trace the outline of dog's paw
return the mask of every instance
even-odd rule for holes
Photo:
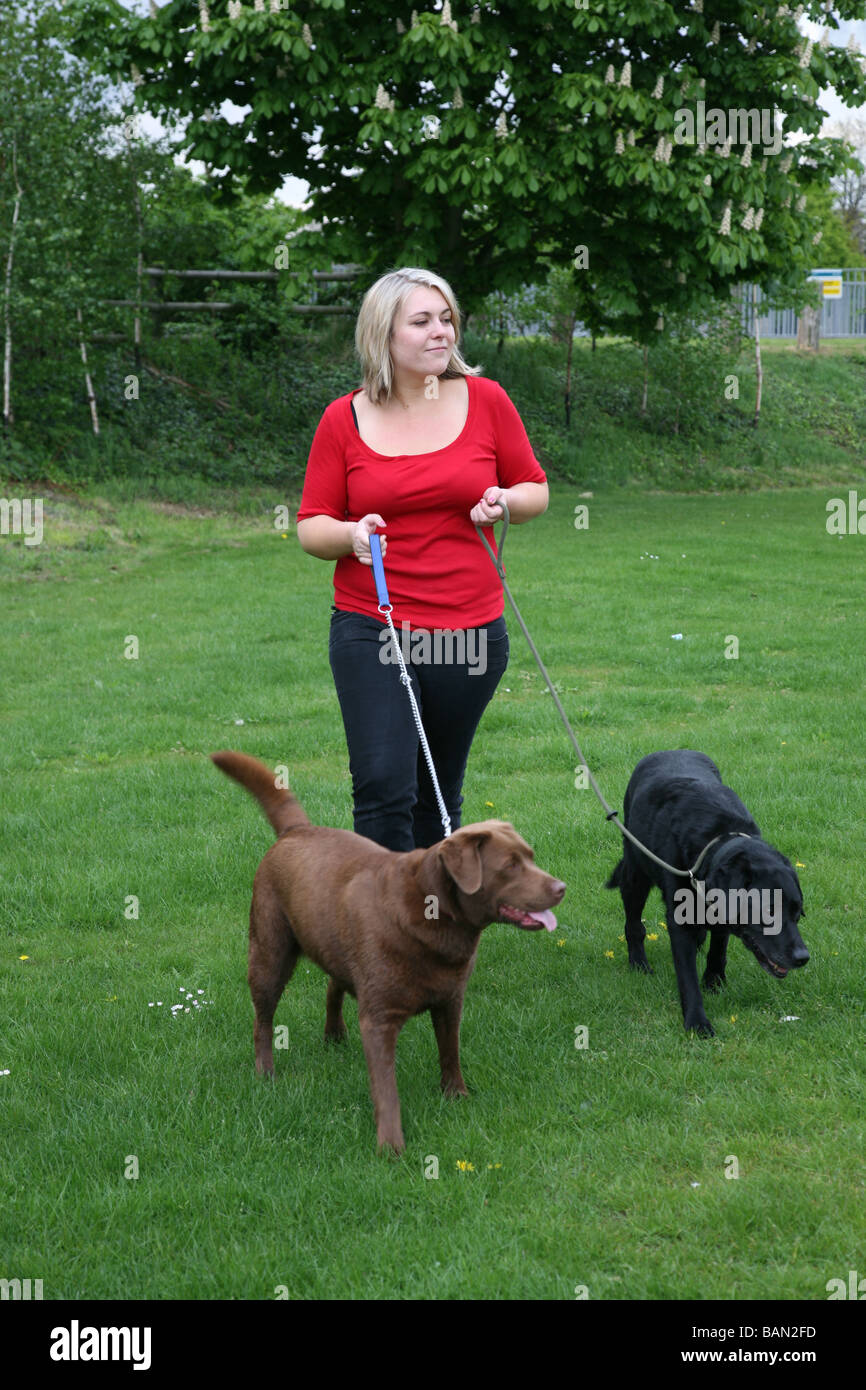
[[[326,1027],[324,1034],[324,1042],[341,1043],[346,1039],[348,1030],[344,1022],[341,1021],[341,1027],[330,1029]]]
[[[702,987],[711,992],[718,992],[726,983],[726,977],[724,973],[716,973],[712,974],[707,970],[702,979]]]
[[[629,960],[629,967],[633,970],[650,975],[655,973],[645,956],[643,959],[638,958]]]
[[[444,1095],[452,1098],[457,1097],[468,1096],[469,1092],[462,1077],[458,1080],[446,1080],[444,1077],[441,1082],[441,1088]]]
[[[715,1036],[715,1031],[705,1015],[701,1015],[685,1020],[685,1025],[686,1031],[692,1031],[701,1037],[711,1037]]]
[[[392,1159],[402,1154],[405,1149],[405,1142],[401,1132],[389,1138],[380,1136],[377,1143],[377,1153],[384,1156]]]

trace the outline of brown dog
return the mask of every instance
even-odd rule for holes
[[[263,857],[255,876],[250,916],[249,982],[255,1009],[254,1039],[257,1071],[273,1074],[273,1018],[278,1001],[302,953],[328,973],[325,1038],[338,1041],[346,1036],[341,1004],[347,991],[357,999],[360,1030],[369,1072],[379,1148],[405,1149],[394,1067],[397,1036],[408,1018],[430,1009],[440,1057],[442,1090],[449,1095],[468,1094],[459,1065],[459,1029],[464,991],[475,962],[481,931],[493,921],[511,922],[527,930],[556,929],[551,907],[561,901],[566,886],[533,865],[533,851],[506,822],[488,821],[462,828],[429,849],[396,854],[346,830],[314,827],[291,791],[277,788],[272,772],[255,758],[225,750],[211,755],[213,762],[257,797],[279,838]]]

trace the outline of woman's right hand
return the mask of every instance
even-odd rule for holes
[[[363,564],[372,566],[372,556],[370,546],[370,535],[377,532],[378,528],[385,528],[386,524],[382,517],[377,514],[367,514],[354,524],[354,531],[352,543],[353,552],[358,560]],[[383,559],[387,550],[387,539],[385,535],[380,535],[380,542]]]

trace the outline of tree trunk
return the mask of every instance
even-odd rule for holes
[[[648,382],[648,347],[645,343],[643,350],[644,373],[643,384],[643,391],[640,412],[641,417],[646,416],[647,408]]]
[[[140,197],[133,155],[132,141],[128,129],[124,125],[133,191],[133,202],[136,218],[138,248],[136,274],[136,306],[134,316],[134,347],[136,376],[141,377],[141,344],[142,340],[141,323],[142,292],[143,288],[144,234]]]
[[[757,286],[753,284],[753,308],[756,369],[756,399],[755,412],[753,424],[756,429],[759,423],[762,400],[762,382],[763,378],[757,297]]]
[[[14,250],[22,190],[18,181],[17,166],[17,145],[16,136],[13,131],[12,140],[12,169],[16,192],[6,268],[4,298],[4,363],[3,386],[3,414],[4,428],[9,427],[14,423],[14,414],[11,398],[12,340],[10,310],[11,286]]]
[[[76,317],[79,327],[79,347],[84,368],[86,395],[90,409],[94,435],[99,435],[100,431],[95,394],[89,370],[83,324],[82,310],[79,305],[76,309]],[[67,268],[71,273],[71,262],[68,252],[66,256]]]
[[[571,319],[571,330],[568,341],[565,399],[565,419],[566,427],[570,427],[571,411],[571,381],[573,354],[574,330],[576,326],[577,318],[575,312]]]
[[[797,345],[799,350],[812,350],[817,351],[819,347],[819,337],[820,311],[810,306],[805,306],[798,321],[798,336]]]
[[[79,306],[76,310],[76,316],[79,326],[79,341],[82,360],[84,367],[87,398],[90,408],[94,435],[99,435],[100,431],[96,400],[88,365],[87,354],[83,328],[83,318],[81,309]]]

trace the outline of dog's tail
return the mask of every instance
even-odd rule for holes
[[[225,750],[210,755],[213,762],[227,775],[239,782],[258,800],[278,837],[291,830],[310,824],[309,818],[291,791],[277,786],[273,772],[257,759],[241,753]]]
[[[604,886],[609,889],[615,889],[621,886],[623,881],[623,877],[624,861],[621,859],[613,871],[610,877]]]

